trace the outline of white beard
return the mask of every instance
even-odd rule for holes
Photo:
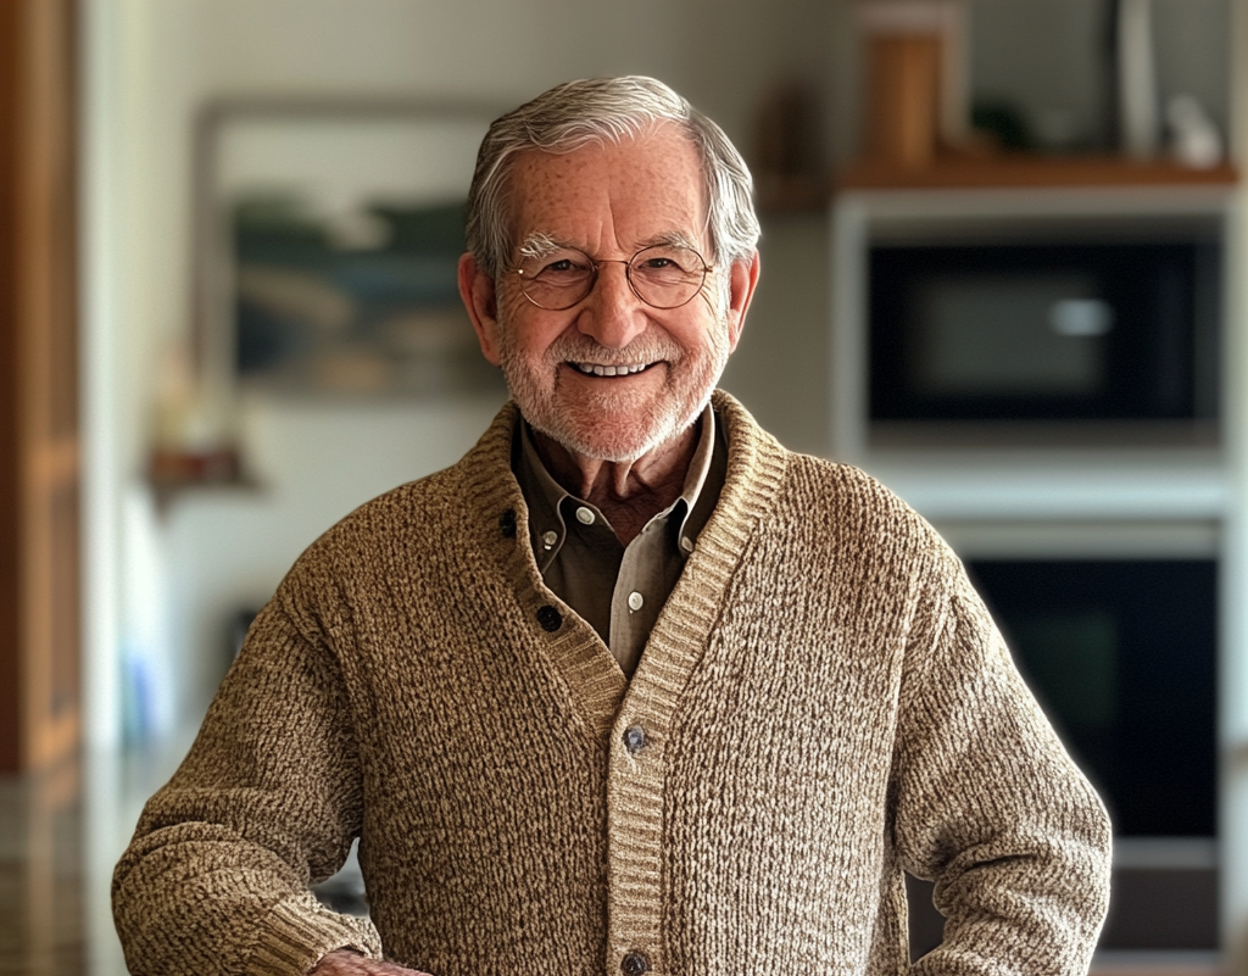
[[[633,462],[684,432],[701,416],[730,355],[725,317],[718,316],[705,345],[696,350],[685,349],[657,328],[642,335],[623,349],[610,350],[583,333],[569,331],[552,342],[535,365],[517,348],[511,328],[499,320],[499,346],[501,365],[506,382],[527,423],[574,453],[611,462]],[[559,376],[571,361],[621,364],[654,363],[649,371],[665,371],[666,377],[659,394],[651,388],[635,390],[623,387],[612,389],[615,380],[601,379],[602,392],[581,397],[576,407],[560,401]]]

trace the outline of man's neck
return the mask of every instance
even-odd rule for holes
[[[535,447],[551,476],[569,492],[595,505],[608,520],[623,544],[627,545],[655,515],[667,508],[681,495],[690,463],[695,452],[701,423],[701,418],[682,433],[633,461],[615,462],[585,456],[573,451],[538,431],[533,431]]]

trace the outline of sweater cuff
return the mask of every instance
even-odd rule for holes
[[[336,913],[322,906],[311,893],[304,893],[278,902],[264,919],[257,943],[251,954],[246,971],[249,976],[304,976],[328,953],[338,949],[348,948],[373,958],[382,958],[381,938],[369,920]]]

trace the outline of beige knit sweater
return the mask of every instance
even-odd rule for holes
[[[528,540],[525,506],[509,467],[516,410],[509,405],[460,464],[367,503],[310,546],[255,624],[183,767],[150,802],[114,878],[115,913],[130,968],[136,975],[302,974],[327,950],[347,944],[441,976],[620,974],[885,974],[909,969],[901,869],[936,880],[937,903],[947,917],[945,944],[913,967],[915,974],[1083,973],[1106,907],[1110,832],[1101,804],[1045,723],[956,559],[920,517],[861,471],[785,451],[729,396],[715,395],[730,446],[727,482],[629,684],[593,630],[541,584]],[[305,888],[338,868],[356,833],[375,926],[321,909]]]

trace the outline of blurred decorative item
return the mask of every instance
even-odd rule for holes
[[[503,391],[501,377],[484,360],[458,296],[456,263],[464,249],[464,202],[479,143],[494,113],[483,108],[393,103],[276,103],[219,104],[205,114],[201,127],[200,218],[201,235],[200,346],[205,376],[231,376],[241,387],[281,394],[427,397]]]
[[[1152,21],[1151,0],[1116,0],[1116,46],[1120,147],[1129,158],[1145,160],[1155,157],[1159,148],[1160,128]]]
[[[977,99],[973,104],[971,112],[971,123],[974,131],[991,137],[998,148],[1014,151],[1024,151],[1036,148],[1036,142],[1024,113],[1020,108],[1008,101]]]
[[[874,160],[911,169],[921,169],[930,166],[940,149],[961,147],[967,142],[969,109],[967,71],[964,53],[966,6],[963,0],[863,0],[858,9],[867,44],[867,79],[866,156]]]
[[[1067,85],[1032,86],[1032,92],[1015,90],[1014,83],[1043,63],[1043,71],[1069,73],[1058,51],[1041,51],[1039,41],[1027,35],[1041,17],[1050,17],[1048,0],[1025,0],[1029,15],[1017,18],[1018,54],[995,52],[1001,88],[995,89],[980,78],[973,107],[969,95],[967,42],[970,9],[1001,30],[1014,18],[1001,12],[1015,4],[943,0],[856,0],[863,40],[864,90],[863,145],[860,154],[834,176],[834,191],[900,188],[986,188],[1232,185],[1239,174],[1224,152],[1215,159],[1210,131],[1182,101],[1170,130],[1169,152],[1160,153],[1161,123],[1153,43],[1153,12],[1149,0],[1072,0],[1060,6],[1069,13],[1081,7],[1080,21],[1104,25],[1104,97],[1095,99],[1113,119],[1101,127],[1082,111],[1079,96]],[[1017,73],[1006,66],[1016,55],[1021,64]]]
[[[1217,166],[1223,160],[1223,144],[1220,132],[1199,101],[1190,95],[1176,95],[1167,102],[1166,119],[1170,134],[1170,151],[1174,159],[1182,165],[1199,169],[1207,169]]]
[[[756,140],[753,170],[760,207],[768,209],[800,209],[827,206],[830,185],[820,142],[821,124],[817,99],[811,87],[798,81],[776,86],[760,103],[756,119]]]
[[[171,348],[160,365],[148,460],[147,478],[156,495],[158,507],[164,509],[177,491],[190,487],[245,484],[228,398],[221,393],[218,383],[216,393],[209,393],[203,380],[195,374],[190,357],[183,346]]]

